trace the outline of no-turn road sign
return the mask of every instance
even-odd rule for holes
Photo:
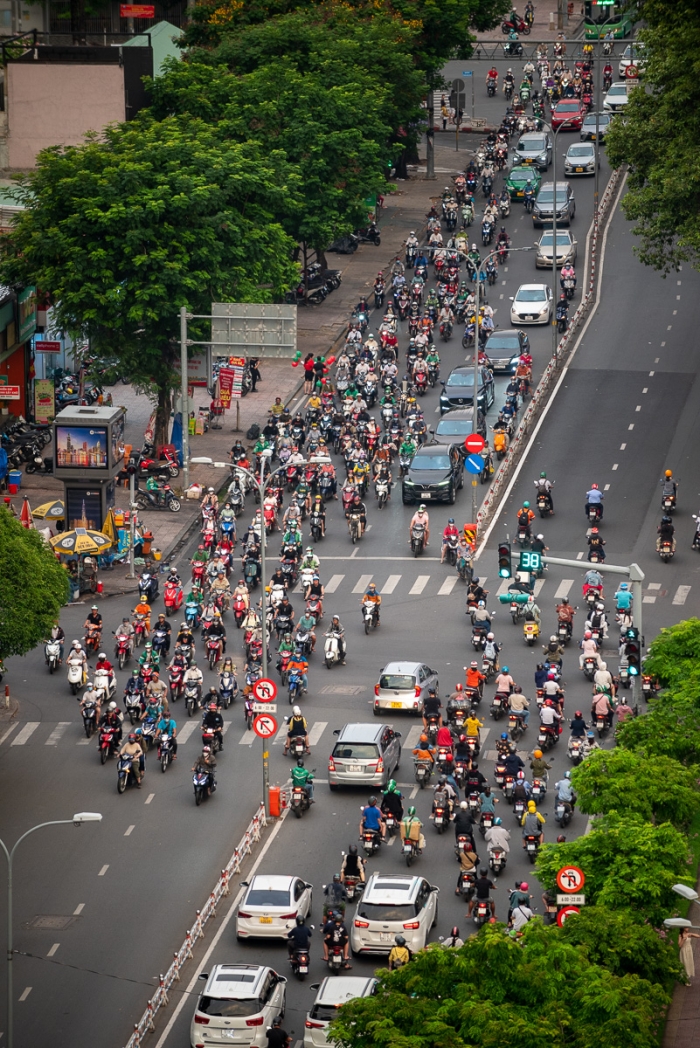
[[[561,928],[569,917],[580,913],[579,907],[574,906],[566,906],[559,910],[557,917],[557,925]]]
[[[278,690],[276,684],[273,680],[266,678],[260,678],[253,686],[253,694],[255,699],[259,702],[272,702],[276,699]]]
[[[276,734],[278,727],[276,719],[272,716],[267,714],[261,714],[256,717],[253,723],[253,730],[261,738],[266,739]]]
[[[557,874],[557,884],[560,890],[567,893],[580,893],[585,883],[585,876],[582,870],[576,866],[570,865],[560,869]]]
[[[465,440],[465,447],[468,452],[477,454],[481,452],[485,445],[485,440],[479,433],[471,433]]]

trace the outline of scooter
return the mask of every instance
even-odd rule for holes
[[[341,661],[340,656],[340,643],[337,633],[330,632],[324,635],[326,638],[324,646],[324,658],[326,666],[329,669]]]
[[[60,660],[60,642],[51,640],[47,642],[45,648],[45,657],[49,669],[49,673],[52,674],[58,668]]]

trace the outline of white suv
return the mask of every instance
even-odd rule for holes
[[[330,1022],[337,1017],[338,1009],[349,1000],[357,998],[370,996],[376,993],[378,982],[376,978],[342,976],[326,977],[321,984],[312,984],[310,988],[318,990],[315,1001],[305,1021],[304,1048],[326,1048],[329,1044],[327,1036],[327,1028]]]
[[[267,1030],[278,1016],[284,1017],[286,1001],[286,979],[267,966],[242,964],[221,964],[214,967],[210,974],[202,973],[199,978],[205,980],[205,986],[199,998],[191,1024],[190,1039],[192,1048],[206,1048],[224,1043],[249,1047],[264,1048],[267,1044]]]
[[[387,875],[375,873],[370,876],[357,907],[350,931],[350,945],[355,954],[363,953],[388,954],[394,946],[395,935],[402,934],[411,952],[422,949],[426,944],[430,930],[437,922],[439,888],[431,885],[425,878],[409,874]]]

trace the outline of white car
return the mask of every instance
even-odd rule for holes
[[[267,1031],[277,1017],[284,1015],[286,1003],[286,979],[267,966],[242,964],[219,964],[212,969],[211,974],[203,973],[198,978],[205,980],[205,986],[198,1000],[191,1024],[190,1039],[192,1048],[207,1048],[225,1043],[247,1048],[263,1048],[268,1044]]]
[[[303,1043],[305,1048],[327,1048],[329,1041],[326,1033],[329,1023],[337,1017],[338,1009],[349,1000],[370,996],[376,993],[378,982],[376,978],[341,976],[326,977],[321,984],[312,984],[310,988],[318,990],[315,1001],[306,1019]]]
[[[432,885],[423,877],[407,874],[390,875],[375,873],[370,876],[356,910],[350,930],[350,943],[353,953],[388,954],[395,944],[395,936],[400,934],[405,938],[407,946],[412,953],[425,947],[430,930],[437,922],[439,888]]]
[[[565,175],[570,177],[578,175],[595,175],[595,169],[596,160],[595,151],[595,144],[591,142],[580,142],[570,145],[565,156],[565,161],[564,165]]]
[[[639,41],[632,44],[628,44],[625,49],[619,63],[619,75],[621,78],[625,77],[625,72],[629,65],[634,64],[640,71],[643,70],[645,64],[644,55],[645,45]]]
[[[512,301],[510,313],[511,325],[518,326],[523,323],[548,324],[552,316],[552,291],[550,285],[539,283],[521,285]]]
[[[634,81],[631,86],[627,81],[620,81],[612,84],[605,96],[603,103],[603,109],[609,112],[618,112],[624,109],[629,100],[628,92],[628,88],[634,85]]]
[[[289,931],[294,927],[297,915],[307,917],[311,911],[312,899],[312,885],[295,876],[268,875],[254,875],[250,882],[242,882],[248,889],[240,905],[236,918],[236,935],[239,940],[251,938],[275,938],[286,939]]]

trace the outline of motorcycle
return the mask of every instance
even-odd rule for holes
[[[103,700],[112,699],[115,693],[116,687],[116,681],[114,675],[104,670],[96,670],[93,678],[95,690],[101,691],[103,696]]]
[[[370,857],[379,850],[381,843],[381,836],[379,831],[368,829],[363,829],[361,837],[363,849],[366,855]]]
[[[77,695],[79,689],[83,688],[85,681],[82,663],[69,661],[67,677],[73,696]]]
[[[526,836],[526,841],[525,850],[531,864],[535,864],[540,846],[539,836]]]
[[[174,614],[181,608],[183,601],[183,591],[181,586],[173,582],[169,581],[165,583],[164,592],[164,601],[166,609],[166,614]]]
[[[116,736],[116,728],[105,726],[100,729],[98,743],[98,747],[100,756],[101,764],[105,764],[108,758],[116,754],[117,745]]]
[[[433,817],[434,825],[439,835],[442,834],[449,823],[449,813],[446,807],[437,803],[434,808]]]
[[[310,806],[310,802],[307,791],[304,787],[295,785],[292,789],[290,801],[290,807],[296,818],[300,819],[305,811],[309,810]]]
[[[293,705],[298,701],[302,694],[303,686],[301,675],[298,670],[294,669],[289,671],[288,676],[288,688],[289,704]]]
[[[489,901],[484,899],[477,899],[476,903],[473,909],[473,920],[476,926],[479,927],[489,919],[491,912]]]
[[[185,704],[188,716],[192,716],[196,710],[199,698],[199,689],[198,684],[192,681],[188,681],[185,685]]]
[[[166,657],[168,645],[169,640],[169,636],[166,629],[156,626],[153,635],[153,651],[159,653],[157,654],[162,658]]]
[[[574,294],[576,282],[574,278],[570,277],[565,277],[562,283],[564,291],[568,300],[572,299]]]
[[[89,740],[95,732],[97,722],[97,704],[93,701],[87,701],[82,710],[83,723],[86,736]]]
[[[465,901],[469,901],[473,896],[475,889],[476,874],[472,871],[461,870],[459,877],[458,890],[460,895]]]
[[[228,709],[231,703],[235,701],[237,690],[237,684],[235,676],[231,673],[227,671],[220,674],[219,696],[224,709]]]
[[[158,577],[148,572],[144,572],[139,576],[138,589],[140,598],[150,604],[154,604],[159,594]]]
[[[303,981],[308,973],[310,965],[310,956],[307,948],[295,948],[290,958],[290,964],[292,972],[300,981]]]
[[[596,671],[598,667],[598,662],[596,658],[588,657],[583,660],[583,671],[586,679],[592,682]]]
[[[557,799],[555,806],[555,820],[559,825],[563,827],[567,826],[571,819],[572,813],[570,804],[569,804]]]
[[[498,877],[501,872],[505,869],[507,858],[505,851],[499,848],[494,848],[489,854],[489,866],[495,877]]]
[[[208,795],[209,777],[209,773],[198,767],[193,774],[193,782],[196,806],[200,806],[202,801],[206,799]],[[216,788],[214,783],[211,788],[213,793]]]
[[[525,641],[528,646],[532,647],[535,643],[539,635],[539,626],[537,622],[526,620],[523,624],[523,636]]]
[[[131,641],[129,637],[124,635],[120,635],[116,637],[115,653],[115,657],[118,663],[120,669],[124,669],[125,664],[131,657]]]
[[[377,627],[377,611],[375,603],[368,600],[363,602],[362,611],[365,634],[368,635],[371,629]]]
[[[422,790],[426,785],[430,778],[432,773],[433,765],[431,761],[426,761],[416,760],[414,763],[414,772],[416,781]]]
[[[499,720],[505,713],[508,707],[508,697],[502,694],[496,693],[492,700],[490,708],[490,715],[495,720]]]
[[[414,557],[418,557],[423,551],[425,543],[425,525],[416,521],[411,530],[411,547]]]
[[[353,901],[356,895],[359,896],[364,887],[364,883],[358,877],[349,875],[346,872],[344,880],[344,884],[347,895],[348,901]]]
[[[362,531],[361,514],[357,513],[350,513],[348,520],[348,526],[353,545],[357,543],[362,536]]]
[[[117,788],[119,794],[123,794],[129,784],[137,784],[136,770],[133,766],[134,758],[126,754],[119,756],[117,768],[118,774],[118,779]]]
[[[559,620],[557,628],[557,637],[560,644],[565,645],[571,640],[572,632],[572,624],[569,622]]]
[[[328,967],[336,976],[343,967],[345,963],[343,947],[339,944],[329,944],[328,957]]]
[[[165,484],[156,491],[152,491],[136,488],[136,502],[139,508],[143,510],[158,510],[167,509],[173,512],[179,512],[181,508],[180,500],[175,496],[169,484]]]
[[[406,838],[402,843],[402,855],[405,860],[407,867],[411,866],[414,860],[420,853],[419,842],[417,841]]]
[[[338,635],[332,631],[325,635],[326,638],[324,646],[324,660],[327,668],[330,669],[337,663],[341,662],[340,651],[340,643]]]
[[[671,541],[659,541],[658,552],[660,557],[664,563],[668,563],[673,557],[675,552]]]
[[[52,640],[46,643],[45,648],[45,658],[49,669],[49,673],[52,674],[58,668],[60,661],[60,641]]]
[[[507,35],[513,31],[526,36],[530,34],[531,28],[529,24],[523,19],[519,17],[504,20],[501,25],[502,34]]]
[[[542,518],[552,513],[550,500],[545,492],[537,495],[537,508]]]
[[[126,692],[125,697],[126,712],[132,725],[138,722],[143,712],[145,700],[143,691],[139,690],[140,691]]]

